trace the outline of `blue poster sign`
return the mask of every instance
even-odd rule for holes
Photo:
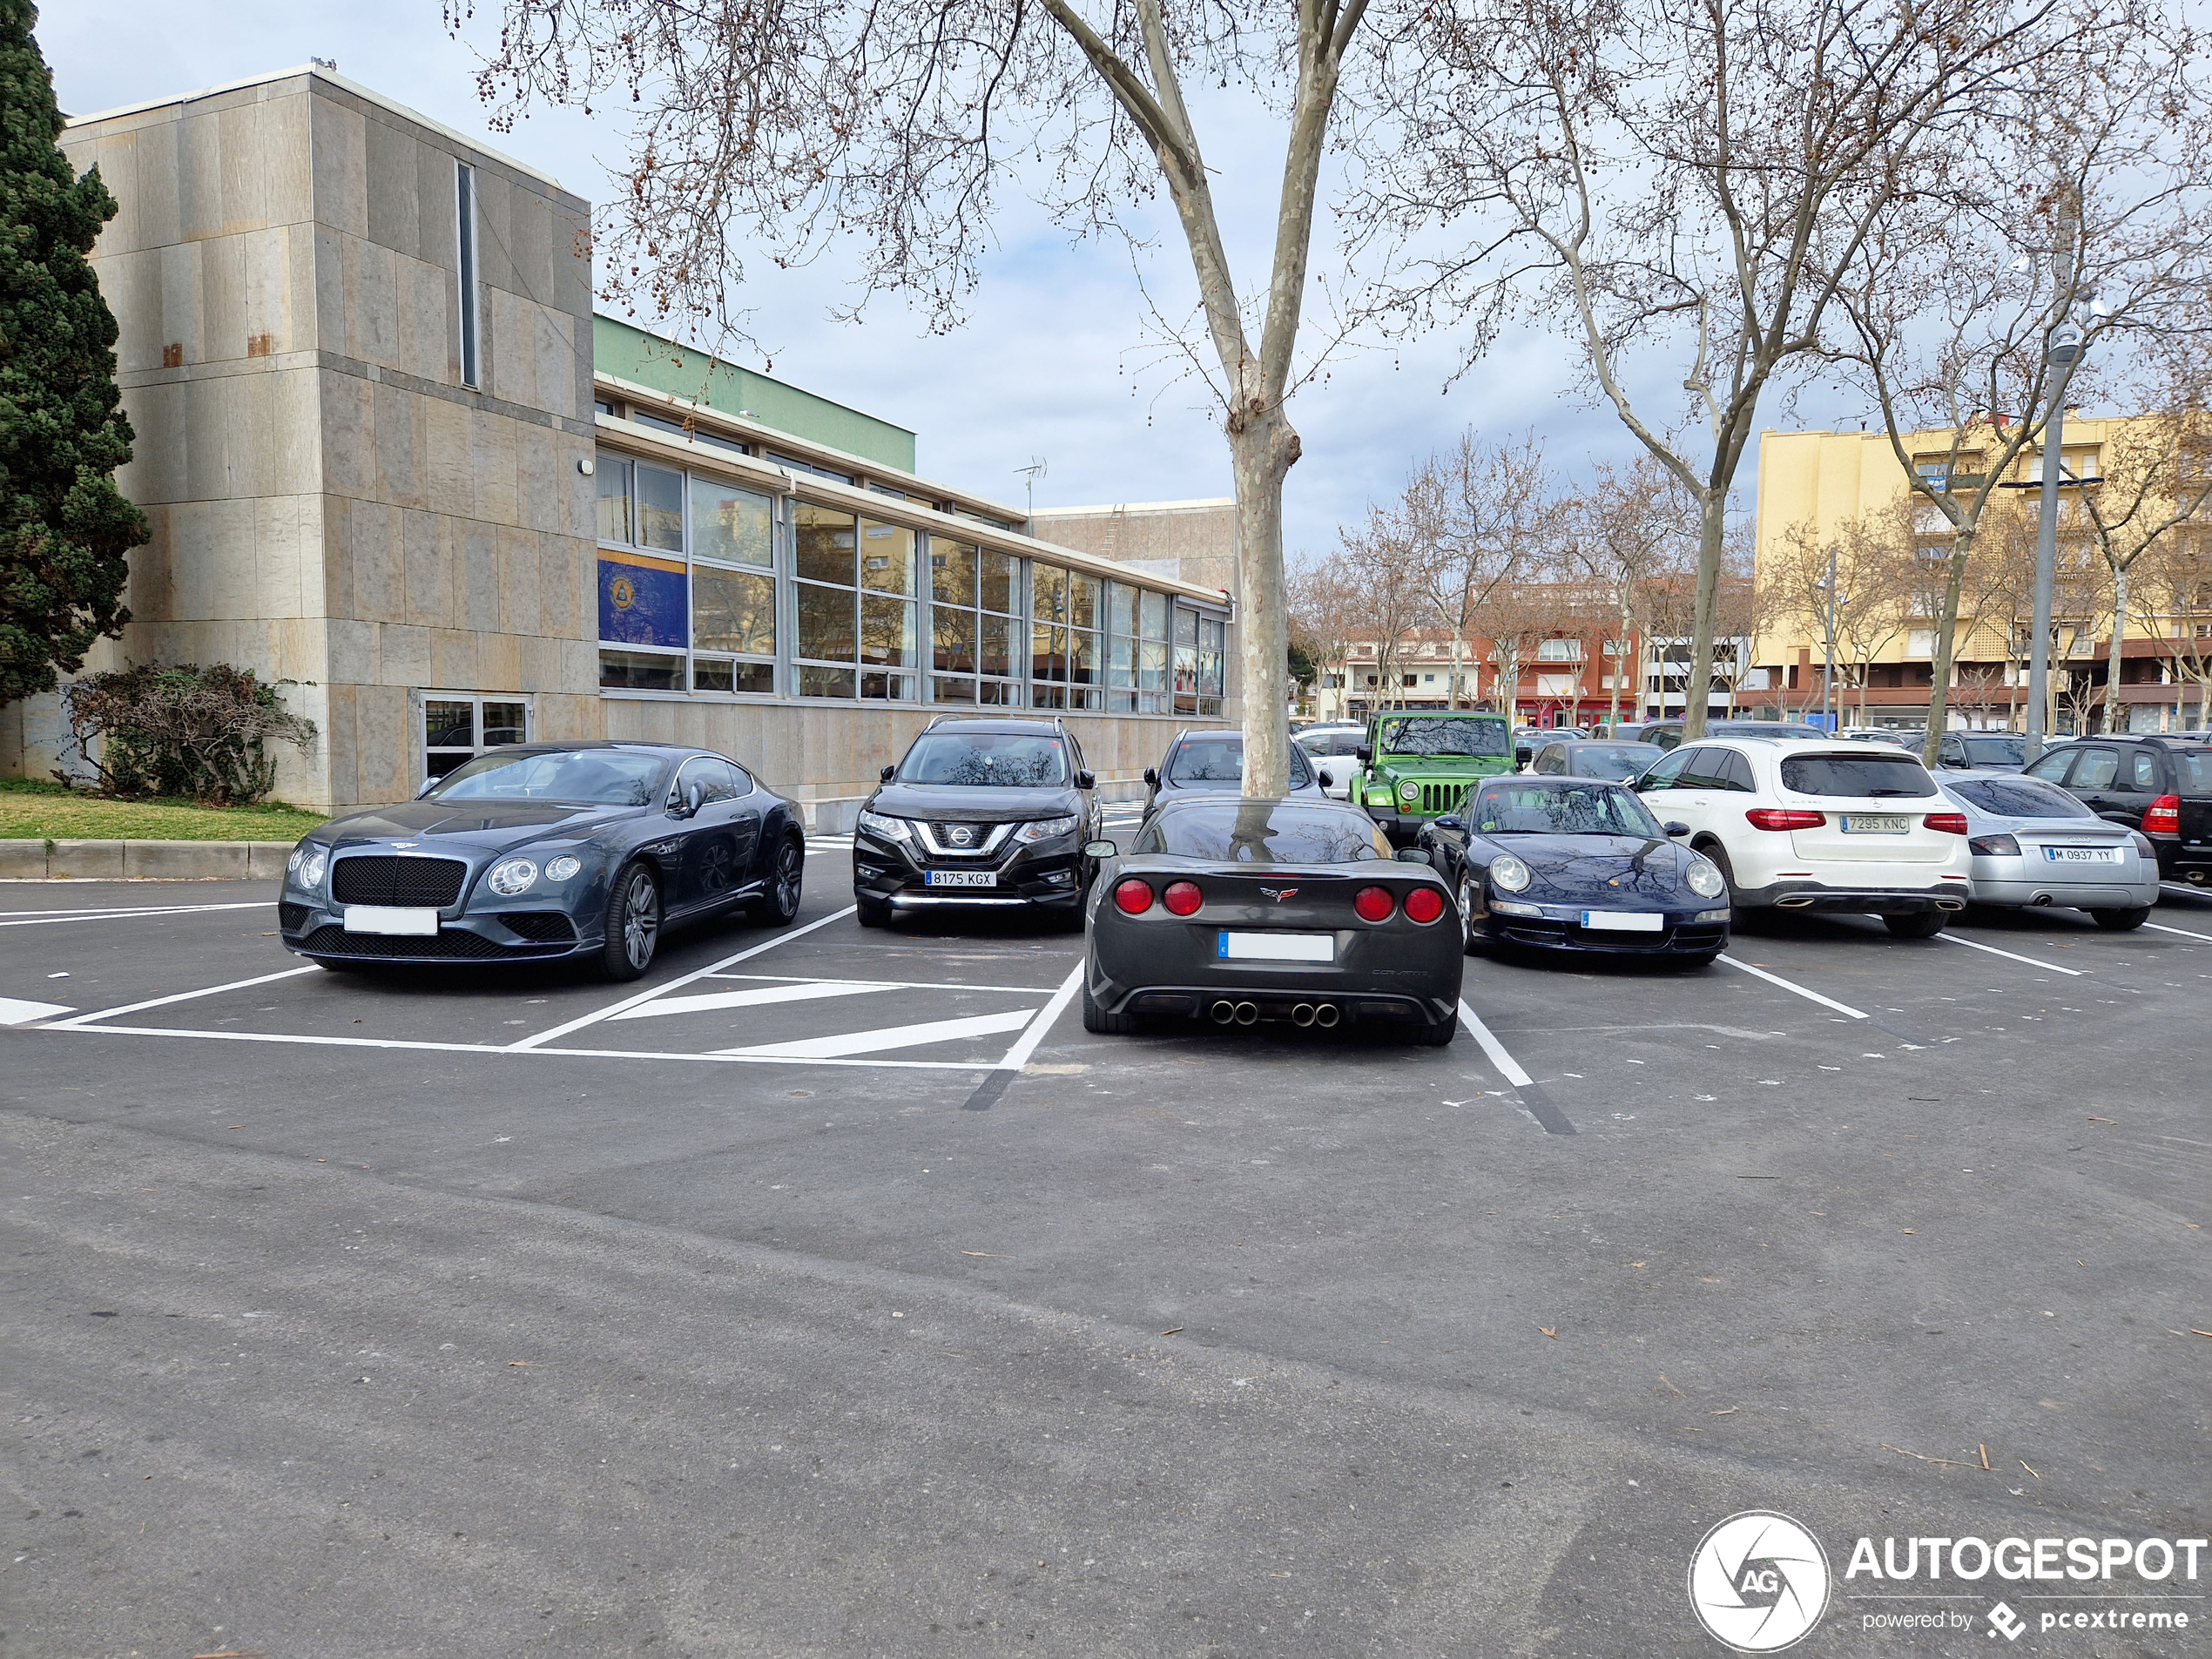
[[[688,645],[688,574],[681,563],[624,553],[601,551],[598,561],[599,637],[603,641],[682,649]]]

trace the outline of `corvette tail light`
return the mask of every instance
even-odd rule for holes
[[[1825,813],[1817,811],[1761,807],[1750,809],[1745,813],[1746,820],[1755,828],[1774,832],[1817,828],[1826,825]]]
[[[1203,893],[1197,884],[1184,880],[1170,884],[1163,895],[1163,903],[1171,913],[1179,916],[1187,916],[1195,914],[1203,904]]]
[[[1154,900],[1154,894],[1148,883],[1135,878],[1127,878],[1116,884],[1113,894],[1117,907],[1125,914],[1132,915],[1142,914],[1150,907]]]
[[[1404,906],[1406,915],[1414,922],[1423,924],[1433,923],[1444,914],[1445,903],[1442,894],[1433,888],[1423,887],[1415,889],[1407,894]]]
[[[2181,799],[2179,794],[2166,794],[2156,798],[2147,810],[2141,826],[2146,832],[2179,834],[2180,829],[2180,812]]]
[[[1369,887],[1361,889],[1355,894],[1354,907],[1356,914],[1366,921],[1378,923],[1389,920],[1396,909],[1396,900],[1389,890],[1379,887]]]
[[[1924,816],[1924,826],[1930,830],[1959,835],[1969,834],[1969,826],[1966,816],[1959,813],[1938,813]]]

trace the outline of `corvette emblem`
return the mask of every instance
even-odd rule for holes
[[[1274,900],[1278,903],[1295,896],[1299,890],[1294,887],[1277,889],[1262,887],[1260,890],[1262,895]]]

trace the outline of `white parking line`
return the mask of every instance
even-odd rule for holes
[[[1866,1019],[1871,1017],[1868,1014],[1723,953],[1716,960],[1788,991],[1855,1019]]]
[[[995,1069],[1017,1072],[1025,1065],[1047,1033],[1076,995],[1085,968],[1080,961],[1020,1037],[1000,1061]]]
[[[79,1015],[71,1019],[57,1022],[45,1029],[63,1029],[84,1027],[121,1015],[323,971],[318,965],[311,965],[224,984]]]
[[[23,912],[0,913],[26,919],[0,921],[0,928],[77,921],[92,921],[244,909],[267,909],[269,900],[200,905],[155,906],[78,909],[64,912]]]
[[[754,1007],[867,994],[894,989],[895,986],[881,982],[819,981],[760,987],[752,989],[658,998],[609,1017],[618,1022],[678,1014]]]
[[[738,1048],[716,1051],[734,1055],[798,1059],[836,1058],[1007,1032],[1028,1025],[1035,1009],[1022,1009],[999,1014],[931,1022],[840,1035]]]
[[[505,1045],[510,1050],[531,1050],[574,1031],[619,1015],[630,1008],[813,932],[855,913],[856,907],[849,906],[807,925],[779,934],[776,937],[678,978],[621,1000],[604,1008]]]
[[[73,1011],[71,1005],[59,1005],[41,1001],[0,997],[0,1025],[12,1026],[24,1024]]]
[[[1934,936],[1940,941],[1976,949],[2020,962],[2070,976],[2083,976],[2085,970],[2077,970],[2022,955],[1954,935],[1946,931]]]
[[[1474,1035],[1495,1069],[1514,1087],[1525,1087],[1533,1084],[1533,1079],[1514,1060],[1487,1027],[1462,999],[1458,1006],[1460,1020]]]
[[[932,981],[865,981],[875,988],[907,990],[944,990],[989,992],[1028,995],[1051,995],[1058,988],[955,983]],[[859,982],[839,977],[824,976],[715,974],[708,977],[734,981],[816,984],[845,984]]]
[[[2212,936],[2160,924],[2146,922],[2143,926],[2155,930],[2211,942]]]
[[[760,1064],[954,1070],[973,1073],[991,1070],[988,1062],[803,1058],[732,1053],[546,1048],[518,1051],[510,1048],[456,1042],[307,1035],[219,1031],[183,1028],[147,1028],[68,1023],[37,1028],[41,1030],[66,1030],[74,1035],[118,1035],[280,1044],[436,1052],[500,1057],[567,1057],[700,1062],[721,1064]]]

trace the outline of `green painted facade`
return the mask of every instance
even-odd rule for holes
[[[747,418],[782,431],[910,473],[915,471],[915,434],[898,426],[602,314],[592,318],[595,370]]]

